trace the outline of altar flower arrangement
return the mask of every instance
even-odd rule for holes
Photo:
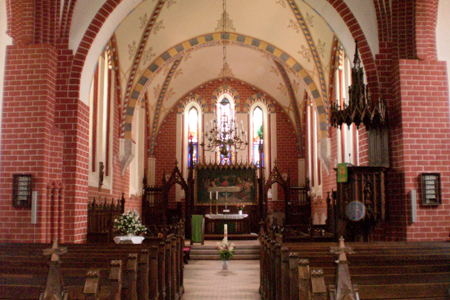
[[[136,211],[129,211],[127,212],[122,214],[119,218],[114,220],[114,229],[127,235],[135,235],[139,233],[146,234],[147,230],[146,226],[142,225],[139,217],[139,213]]]
[[[218,250],[221,260],[226,261],[233,257],[235,248],[233,243],[228,244],[228,243],[225,239],[220,242],[217,243],[217,245],[216,249]]]
[[[244,204],[239,204],[237,205],[238,209],[238,210],[242,211],[245,206]]]

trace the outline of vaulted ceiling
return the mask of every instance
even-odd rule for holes
[[[226,55],[225,75],[229,85],[248,84],[268,95],[294,120],[298,112],[295,106],[302,105],[306,91],[321,112],[320,121],[325,122],[329,98],[330,75],[335,54],[335,44],[340,43],[351,58],[354,52],[354,44],[351,32],[338,12],[325,0],[225,0],[168,0],[164,1],[150,0],[142,1],[128,0],[118,6],[105,23],[89,54],[87,61],[96,59],[109,39],[113,37],[116,62],[120,76],[120,92],[126,107],[134,109],[146,95],[151,111],[158,109],[161,115],[173,108],[176,103],[200,87],[223,77],[224,51]],[[372,0],[357,1],[345,1],[355,16],[361,15],[360,24],[373,54],[378,51],[375,11]],[[96,1],[78,0],[74,14],[70,44],[75,48],[80,39],[83,26],[73,26],[77,24],[84,24],[89,15],[98,10]],[[83,72],[86,82],[92,78],[93,70],[86,66]],[[81,97],[85,102],[84,94],[85,86],[81,88]],[[223,20],[224,6],[226,13],[225,24]]]

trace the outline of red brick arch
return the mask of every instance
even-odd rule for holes
[[[351,33],[353,38],[358,41],[358,46],[360,54],[364,67],[365,72],[367,77],[367,81],[373,95],[378,95],[378,79],[376,67],[373,54],[372,53],[369,45],[361,27],[360,26],[357,20],[347,5],[343,0],[328,0],[328,1],[340,15],[345,23],[348,27]]]

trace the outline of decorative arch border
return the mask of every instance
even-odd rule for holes
[[[256,93],[249,97],[248,97],[244,104],[244,111],[246,112],[250,112],[250,109],[253,104],[258,101],[259,101],[263,102],[266,106],[269,113],[275,113],[276,111],[274,102],[270,99],[264,96],[260,93]]]
[[[241,111],[240,108],[240,96],[236,89],[227,84],[224,84],[220,86],[216,88],[216,89],[211,96],[211,105],[208,111],[210,111],[214,112],[215,110],[217,100],[222,94],[226,92],[230,93],[233,97],[235,104],[235,111],[237,112]]]
[[[302,126],[300,112],[296,97],[292,85],[285,69],[280,63],[275,61],[276,66],[278,68],[287,88],[293,109],[295,120],[295,127],[297,132],[296,136],[297,140],[297,144],[299,148],[299,153],[303,153],[301,150],[303,146],[302,141]],[[319,118],[319,125],[321,132],[326,131],[328,135],[327,125],[328,120],[327,118],[324,120]],[[327,116],[327,110],[325,109],[323,104],[319,106],[317,102],[316,104],[318,113],[323,116],[323,115]],[[328,136],[321,134],[322,139]]]
[[[301,13],[296,4],[294,0],[289,0],[288,2],[301,27],[306,39],[313,54],[312,56],[315,62],[319,75],[319,81],[321,86],[322,92],[323,101],[326,107],[328,105],[328,92],[326,87],[325,76],[323,69],[321,59],[320,61],[319,55],[311,34],[307,25]],[[328,115],[328,110],[325,110],[326,115]],[[292,88],[290,84],[287,89]],[[328,123],[328,117],[327,120]]]
[[[308,87],[315,102],[318,107],[324,107],[324,101],[319,90],[309,74],[296,60],[281,50],[266,42],[247,36],[235,33],[221,33],[220,32],[197,37],[179,44],[165,52],[160,56],[154,60],[141,76],[131,94],[129,105],[126,109],[126,113],[123,136],[126,140],[131,138],[131,126],[132,114],[130,115],[134,110],[132,106],[136,104],[140,96],[145,89],[146,85],[151,79],[160,67],[162,67],[165,63],[177,58],[185,53],[185,52],[201,45],[211,44],[219,42],[225,39],[245,47],[250,47],[269,54],[273,56],[275,60],[285,64],[293,70],[305,83]],[[321,123],[326,124],[327,120],[326,109],[320,110],[319,119]],[[326,138],[328,134],[327,126],[321,126],[321,137]],[[240,99],[236,99],[236,104],[240,103]],[[236,105],[238,111],[240,111],[240,105]],[[216,108],[212,104],[211,109]]]
[[[199,94],[195,94],[191,96],[188,96],[179,104],[177,108],[177,112],[181,114],[184,113],[185,113],[186,107],[191,101],[198,103],[198,104],[204,112],[205,111],[207,110],[207,103],[205,99],[200,95]]]
[[[153,118],[153,123],[151,128],[150,137],[150,142],[149,153],[153,157],[156,143],[157,131],[159,123],[160,114],[163,101],[166,95],[167,89],[172,78],[179,64],[181,59],[177,59],[173,64],[164,82],[157,100],[154,117]],[[129,128],[131,135],[133,117],[134,115],[135,106],[141,101],[135,101],[129,102],[135,104],[132,106],[128,106],[126,111],[127,113],[127,119],[129,123],[125,122],[125,129]]]
[[[73,97],[80,98],[80,86],[82,71],[89,51],[101,28],[111,14],[123,0],[107,0],[102,6],[92,20],[81,41],[75,54],[70,74],[68,91]],[[169,58],[184,50],[191,48],[200,42],[205,43],[211,41],[216,41],[223,37],[231,36],[238,41],[238,36],[241,43],[254,46],[271,53],[276,57],[285,61],[292,69],[298,73],[302,72],[306,73],[303,68],[285,53],[271,45],[265,42],[233,33],[217,33],[206,35],[186,41],[174,47],[159,57],[149,68],[150,73],[154,73],[159,66],[158,63],[163,63],[165,57]],[[369,84],[378,82],[378,78],[373,56],[365,36],[355,17],[351,12],[346,3],[342,0],[327,0],[336,10],[347,25],[353,37],[358,40],[361,46],[359,50],[365,67]],[[131,139],[131,131],[128,131],[124,138]],[[317,88],[311,91],[318,93]],[[142,75],[141,81],[146,76]],[[321,118],[326,116],[318,116]]]

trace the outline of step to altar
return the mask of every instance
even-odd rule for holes
[[[196,243],[192,245],[189,244],[189,240],[185,240],[185,245],[190,248],[190,260],[219,260],[218,250],[216,248],[219,240],[205,240],[204,244]],[[233,243],[235,247],[235,253],[232,260],[259,260],[260,256],[260,248],[258,240],[233,240],[229,238],[229,243]]]

